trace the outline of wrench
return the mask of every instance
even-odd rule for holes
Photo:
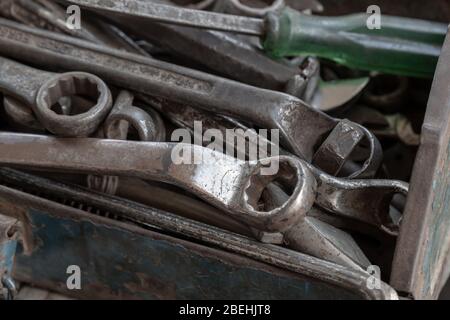
[[[8,59],[0,57],[0,89],[4,94],[13,96],[30,106],[40,123],[48,130],[54,134],[71,137],[77,137],[88,136],[93,133],[108,114],[112,106],[112,100],[110,91],[104,82],[99,78],[91,74],[80,72],[73,72],[61,74],[56,74],[31,68]],[[81,114],[75,115],[60,115],[51,109],[62,97],[69,97],[78,94],[96,97],[97,103],[89,110]]]
[[[335,179],[311,166],[311,169],[319,183],[318,193],[321,196],[317,198],[318,205],[327,210],[331,210],[336,215],[343,218],[357,220],[372,225],[381,230],[390,234],[397,234],[398,227],[389,217],[389,201],[396,192],[406,194],[408,190],[407,184],[398,181],[380,180],[355,180],[355,185],[351,180],[341,179]],[[171,119],[175,118],[174,123],[195,133],[193,124],[194,120],[201,121],[204,130],[213,128],[222,131],[224,136],[226,129],[245,128],[242,124],[238,124],[204,114],[197,114],[193,108],[160,100],[147,98],[145,101],[159,110]],[[358,133],[357,141],[364,136],[364,128],[357,127],[350,131],[347,126],[354,126],[354,123],[343,120],[338,125],[328,139],[333,140],[339,148],[335,154],[345,154],[344,150],[353,147],[343,145],[341,141],[347,141],[341,138],[341,134]],[[324,157],[322,163],[327,171],[338,172],[340,167],[346,159],[342,157],[338,162],[331,161],[326,157],[330,151],[326,148],[335,145],[328,142],[321,146],[314,157]],[[259,145],[270,146],[270,150],[274,150],[270,140],[264,140],[259,136]],[[289,153],[281,149],[280,154],[289,156]],[[209,142],[204,142],[204,146],[208,146]],[[221,147],[223,141],[217,142]],[[248,143],[252,143],[253,139],[249,139]],[[367,205],[362,207],[359,202]],[[250,146],[245,150],[251,150]]]
[[[255,228],[270,231],[279,231],[285,229],[302,218],[313,204],[316,181],[303,162],[296,158],[285,156],[259,161],[245,162],[199,146],[184,144],[93,139],[59,138],[44,136],[7,133],[0,133],[0,162],[4,165],[16,165],[31,168],[70,171],[76,173],[123,175],[171,183],[195,194],[204,200]],[[264,211],[263,203],[258,203],[261,194],[266,186],[276,179],[283,182],[290,191],[290,198],[282,205],[269,211]],[[269,166],[279,165],[277,173],[263,174]],[[190,157],[186,160],[202,160],[199,165],[191,161],[181,162],[181,157]]]
[[[389,222],[389,201],[395,193],[407,193],[407,184],[388,180],[352,180],[336,178],[326,174],[307,163],[294,157],[286,156],[274,157],[262,160],[246,162],[203,147],[185,144],[141,142],[91,139],[65,139],[36,135],[0,133],[0,162],[4,165],[20,165],[34,168],[71,171],[81,173],[125,175],[171,183],[192,192],[213,205],[237,217],[250,226],[263,231],[282,231],[301,220],[310,209],[314,201],[320,206],[338,215],[375,225],[388,232],[395,233],[396,229]],[[267,186],[274,181],[282,183],[286,193],[290,195],[284,202],[267,201]],[[262,170],[267,169],[267,165],[278,165],[280,170],[263,176]],[[182,163],[179,157],[186,157],[202,160],[200,164]],[[85,150],[96,150],[95,155]],[[33,159],[29,158],[29,153],[33,153]]]
[[[312,159],[316,148],[320,145],[337,124],[337,120],[309,107],[297,98],[277,92],[261,89],[155,60],[94,45],[83,41],[41,30],[35,30],[4,20],[0,20],[0,52],[6,55],[12,55],[23,60],[45,65],[50,58],[56,67],[82,70],[96,74],[116,85],[145,94],[150,94],[244,120],[265,128],[276,128],[280,130],[281,141],[289,151],[308,161]],[[377,169],[381,159],[381,154],[372,150],[372,158],[367,159],[362,168],[351,174],[352,177],[372,176]],[[370,141],[378,142],[370,133],[366,132]],[[351,134],[345,137],[352,138]]]
[[[247,226],[230,218],[214,207],[163,186],[135,179],[121,177],[119,187],[117,191],[118,196],[191,219],[202,222],[251,237],[252,235]],[[344,232],[315,219],[306,218],[300,221],[297,226],[282,234],[268,234],[281,238],[276,243],[287,245],[291,248],[314,256],[358,269],[367,265],[367,259],[350,236]],[[46,173],[45,176],[61,181],[81,184],[82,180],[75,175],[50,175]],[[275,243],[266,238],[257,238],[264,243]],[[319,208],[313,208],[314,212],[318,212],[325,215]],[[314,242],[307,242],[306,239],[314,239]],[[284,201],[287,199],[285,194]]]

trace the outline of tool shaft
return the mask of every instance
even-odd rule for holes
[[[150,2],[119,0],[102,1],[100,0],[69,0],[68,2],[96,11],[107,12],[112,14],[124,16],[124,15],[133,16],[136,18],[150,19],[158,22],[174,24],[186,26],[239,33],[244,34],[260,36],[264,34],[264,20],[260,19],[237,16],[236,15],[222,14],[178,7]]]

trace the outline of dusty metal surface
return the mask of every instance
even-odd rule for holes
[[[420,146],[414,166],[410,189],[396,249],[391,279],[391,284],[399,291],[409,294],[417,299],[427,299],[436,298],[450,273],[450,237],[450,145],[450,93],[449,88],[450,62],[450,37],[447,36],[435,75],[422,130]]]

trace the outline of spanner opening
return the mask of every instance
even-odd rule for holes
[[[79,72],[71,72],[59,75],[52,78],[42,85],[37,95],[34,111],[40,122],[51,132],[57,135],[68,137],[85,137],[91,135],[98,128],[110,111],[112,107],[112,98],[109,89],[101,79],[91,74]],[[77,108],[73,107],[71,111],[58,114],[56,111],[57,106],[61,106],[62,99],[73,99],[76,97],[82,97],[90,100],[95,101],[95,105],[91,106],[87,110],[82,108],[81,113],[76,113]]]
[[[244,207],[248,210],[251,215],[264,222],[264,229],[268,231],[278,231],[287,229],[303,218],[313,205],[315,197],[316,187],[316,181],[312,174],[308,169],[301,161],[291,157],[282,156],[278,158],[269,158],[263,160],[271,160],[268,162],[259,160],[245,186],[243,197]],[[274,184],[285,192],[288,197],[285,202],[275,204],[271,199],[270,193],[272,189],[269,185]],[[278,170],[273,170],[273,174],[267,174],[269,168],[274,169],[274,163]]]

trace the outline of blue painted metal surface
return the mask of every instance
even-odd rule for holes
[[[357,295],[342,288],[286,271],[246,258],[150,231],[115,223],[108,225],[84,219],[77,220],[58,217],[31,209],[28,213],[31,223],[35,246],[29,256],[18,253],[14,275],[18,279],[77,297],[86,298],[159,299],[358,299]],[[78,265],[81,269],[81,290],[67,291],[66,280],[70,275],[66,273],[68,265]]]
[[[10,274],[11,274],[13,268],[14,260],[15,255],[17,246],[17,240],[8,240],[4,242],[0,242],[0,271],[4,272],[5,271]]]

